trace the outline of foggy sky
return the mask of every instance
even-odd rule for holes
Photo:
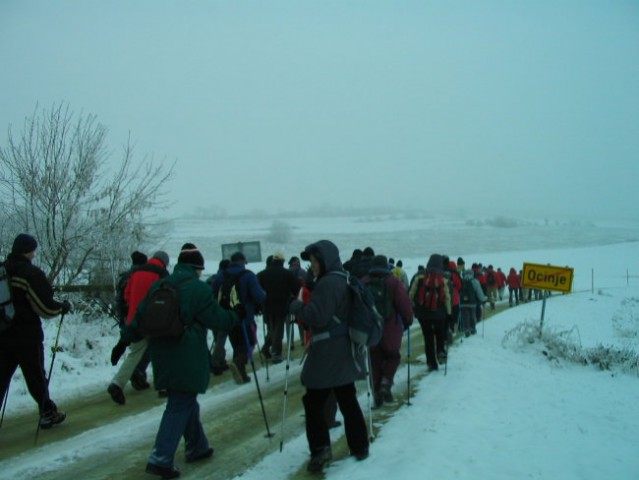
[[[324,204],[422,206],[430,212],[447,206],[510,214],[526,211],[636,218],[639,148],[639,1],[433,1],[161,1],[153,0],[119,1],[3,0],[0,4],[0,144],[6,145],[8,125],[17,133],[38,102],[44,108],[67,101],[73,111],[94,114],[109,130],[108,141],[115,160],[130,131],[139,160],[146,154],[178,164],[170,188],[174,215],[199,207],[216,206],[231,212],[258,208],[273,212]]]

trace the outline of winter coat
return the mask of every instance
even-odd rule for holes
[[[0,345],[31,345],[42,343],[44,339],[41,318],[52,318],[62,313],[62,303],[56,301],[53,297],[53,289],[44,272],[32,264],[30,259],[21,254],[9,253],[4,266],[10,279],[10,285],[12,300],[15,310],[15,315],[10,327],[0,334]]]
[[[243,263],[232,262],[225,270],[219,271],[214,281],[212,286],[214,297],[218,298],[219,291],[225,279],[228,275],[235,275],[242,271],[246,270],[247,273],[242,274],[238,283],[240,300],[246,311],[245,321],[250,324],[255,323],[255,316],[266,299],[266,294],[259,283],[256,275],[251,271],[246,269]]]
[[[177,263],[172,274],[165,278],[179,287],[181,317],[187,326],[183,335],[178,340],[149,338],[149,350],[153,368],[154,386],[157,390],[165,390],[187,393],[203,393],[207,390],[209,382],[209,358],[210,354],[207,342],[207,329],[229,330],[240,321],[234,312],[221,308],[212,296],[210,288],[205,282],[200,281],[193,266]],[[138,330],[139,320],[145,309],[148,295],[140,304],[131,323],[123,329],[123,339],[130,341],[136,341],[142,338]],[[149,297],[158,286],[160,282],[155,282],[149,289]]]
[[[352,343],[346,331],[340,327],[345,323],[337,324],[333,317],[344,319],[350,309],[351,301],[345,276],[329,273],[333,272],[344,272],[337,247],[329,240],[322,240],[306,247],[305,252],[313,253],[318,259],[321,265],[321,272],[312,291],[310,301],[297,312],[297,316],[311,332],[311,343],[308,349],[308,355],[303,367],[301,378],[304,386],[310,389],[324,389],[346,385],[364,377],[365,371],[362,354],[353,351]]]
[[[295,273],[286,269],[275,261],[273,265],[262,271],[257,274],[258,281],[263,289],[266,293],[266,299],[264,303],[264,313],[274,318],[284,318],[288,313],[288,306],[299,290],[300,284]]]
[[[145,297],[150,287],[155,281],[168,275],[166,267],[162,261],[156,258],[151,258],[146,263],[132,271],[131,276],[126,285],[124,293],[124,298],[128,308],[126,323],[130,324],[140,303]]]
[[[508,275],[507,280],[508,287],[511,289],[516,289],[520,288],[520,277],[519,275],[514,268],[511,268]]]
[[[430,311],[417,305],[417,299],[420,289],[425,277],[432,272],[439,273],[446,284],[447,280],[444,277],[442,258],[440,254],[432,254],[426,268],[423,273],[418,273],[413,279],[409,294],[411,300],[415,309],[415,313],[419,320],[443,320],[448,316],[452,314],[451,297],[450,289],[445,284],[444,292],[445,296],[443,305],[439,305],[436,311]]]
[[[401,346],[404,328],[404,325],[412,325],[413,321],[413,311],[408,293],[399,279],[393,275],[389,275],[383,271],[371,270],[368,276],[364,278],[364,283],[368,283],[372,277],[379,276],[385,277],[388,294],[390,298],[392,307],[391,313],[385,320],[383,333],[381,341],[379,345],[384,351],[398,351]]]

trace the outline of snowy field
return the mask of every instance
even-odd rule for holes
[[[460,479],[610,479],[639,479],[639,458],[636,453],[636,440],[639,429],[639,365],[639,229],[633,224],[570,225],[539,222],[506,229],[430,218],[417,229],[413,220],[384,218],[380,219],[329,219],[290,221],[292,232],[286,242],[266,240],[271,222],[180,221],[166,242],[148,251],[164,247],[174,260],[181,242],[194,241],[205,253],[209,275],[219,260],[220,243],[261,240],[263,256],[280,249],[289,257],[314,240],[328,238],[337,242],[345,262],[353,248],[370,245],[379,253],[402,259],[409,276],[435,252],[495,266],[507,272],[527,261],[575,268],[574,293],[567,295],[554,295],[547,301],[542,338],[538,334],[542,302],[534,302],[509,309],[487,321],[478,334],[451,349],[447,375],[440,370],[411,385],[415,392],[411,407],[401,407],[385,425],[371,447],[371,457],[362,463],[348,459],[335,462],[325,471],[328,479],[412,478],[426,473],[433,478]],[[52,396],[64,410],[65,401],[105,389],[116,368],[109,364],[110,351],[118,334],[110,318],[84,318],[71,313],[63,324],[51,387]],[[104,454],[116,454],[122,446],[121,424],[99,430],[101,437],[88,442],[76,438],[31,451],[28,458],[0,461],[0,471],[7,478],[34,478],[43,464],[50,468],[94,453],[97,447]],[[297,470],[308,458],[304,436],[286,440],[284,455],[275,450],[241,479],[281,478]],[[5,415],[36,409],[18,372],[12,383]],[[143,435],[153,438],[161,410],[157,407],[127,422],[128,436]],[[202,408],[214,408],[218,397],[234,394],[232,388],[200,396]],[[46,346],[55,340],[58,320],[45,321]],[[396,376],[405,383],[407,372],[404,366]],[[250,264],[252,270],[259,271],[263,264]],[[332,435],[341,435],[344,429],[336,429]]]

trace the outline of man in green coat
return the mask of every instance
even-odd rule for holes
[[[153,367],[154,387],[158,390],[168,390],[166,406],[146,468],[146,472],[166,478],[177,478],[181,473],[174,465],[174,457],[182,435],[185,439],[185,454],[188,463],[209,458],[214,454],[201,425],[197,395],[206,392],[209,382],[209,351],[207,343],[207,329],[229,330],[239,322],[237,315],[220,307],[212,295],[210,287],[199,279],[204,269],[204,258],[192,243],[183,246],[173,273],[164,279],[179,287],[180,315],[187,328],[179,339],[149,338],[149,350]],[[160,283],[156,282],[151,287],[145,299],[140,304],[131,324],[124,328],[123,336],[125,340],[138,341],[143,338],[138,330],[140,319],[145,311],[147,300]]]

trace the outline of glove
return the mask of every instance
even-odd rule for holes
[[[246,309],[243,304],[237,304],[237,305],[233,307],[233,311],[236,313],[240,320],[242,320],[247,317],[246,316],[247,314]]]
[[[65,314],[71,311],[72,309],[72,305],[68,300],[64,300],[62,303],[61,312],[63,314]]]
[[[301,301],[297,299],[295,299],[290,303],[289,308],[289,313],[292,315],[296,315],[298,311],[299,311],[304,307],[304,303]]]
[[[114,367],[118,362],[121,357],[124,353],[129,343],[124,341],[120,340],[112,350],[111,355],[111,363]]]

